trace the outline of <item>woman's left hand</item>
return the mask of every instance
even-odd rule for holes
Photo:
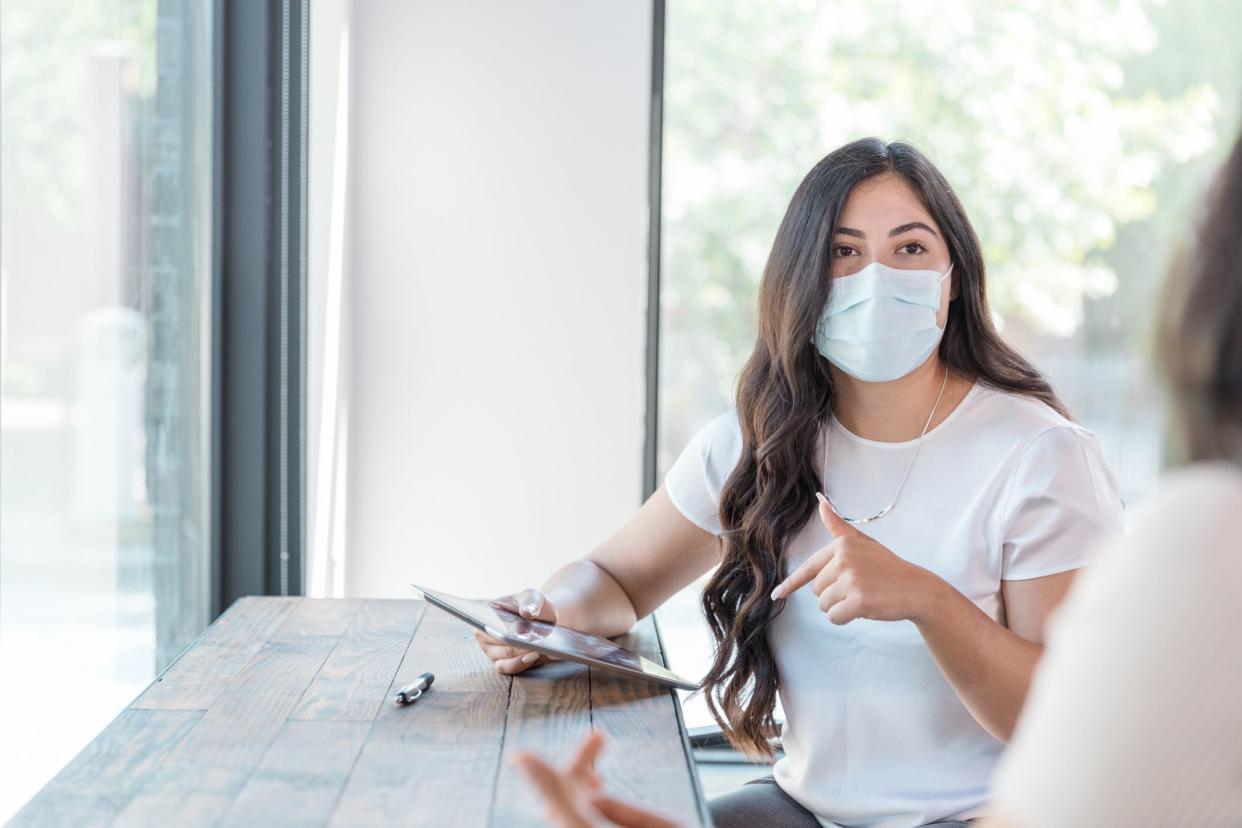
[[[937,592],[948,584],[932,572],[902,559],[887,548],[840,518],[821,494],[817,493],[821,521],[836,536],[833,541],[815,552],[773,591],[772,600],[784,598],[808,583],[818,598],[818,605],[832,623],[840,625],[859,618],[888,621],[905,620],[917,621],[934,605]]]

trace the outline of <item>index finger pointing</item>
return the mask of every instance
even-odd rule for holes
[[[771,600],[777,600],[790,594],[813,580],[818,572],[832,559],[833,553],[828,546],[815,553],[805,561],[792,573],[774,589],[771,595]]]

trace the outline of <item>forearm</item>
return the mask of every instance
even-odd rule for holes
[[[577,630],[605,637],[620,635],[629,631],[637,621],[635,610],[626,592],[608,572],[591,560],[579,559],[560,568],[547,580],[541,589],[556,609],[558,624]]]
[[[972,715],[988,732],[1003,742],[1007,742],[1012,734],[1027,694],[1032,676],[1044,648],[1018,635],[992,619],[971,601],[944,581],[937,579],[938,584],[925,608],[913,619],[940,669]]]

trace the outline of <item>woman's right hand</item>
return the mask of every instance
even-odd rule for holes
[[[491,659],[497,672],[506,675],[514,675],[554,659],[544,654],[516,647],[495,639],[476,629],[474,635],[484,653]],[[495,604],[526,619],[542,621],[553,624],[557,623],[557,612],[551,601],[537,589],[530,588],[494,599]]]

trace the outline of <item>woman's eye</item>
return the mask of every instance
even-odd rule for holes
[[[834,248],[834,256],[839,257],[847,257],[855,254],[856,251],[850,246],[840,245]]]
[[[919,242],[911,242],[904,245],[900,248],[901,252],[911,255],[916,255],[920,253],[926,252],[926,248]]]

